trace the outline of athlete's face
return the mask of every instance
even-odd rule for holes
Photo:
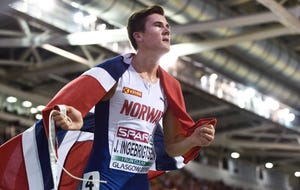
[[[161,15],[157,14],[152,14],[147,17],[145,25],[145,29],[144,32],[140,32],[139,45],[139,49],[144,49],[150,51],[154,51],[162,54],[167,53],[170,49],[170,27],[165,17]]]

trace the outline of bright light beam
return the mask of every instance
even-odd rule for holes
[[[83,32],[73,33],[69,35],[67,35],[67,39],[70,45],[87,45],[108,43],[113,42],[117,42],[126,41],[128,40],[127,36],[127,32],[126,28],[121,28],[123,29],[119,29],[105,30],[99,31]]]
[[[49,44],[45,44],[41,46],[42,48],[51,52],[67,58],[72,60],[83,64],[86,65],[90,66],[90,64],[88,60],[81,57],[77,55],[64,50],[57,47],[53,46]]]

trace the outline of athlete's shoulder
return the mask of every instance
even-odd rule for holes
[[[121,55],[120,55],[107,59],[100,63],[95,66],[98,67],[102,67],[113,66],[124,65],[126,67],[130,66],[131,60],[134,54],[130,53],[127,54]]]
[[[117,56],[116,56],[106,60],[99,64],[94,67],[95,68],[101,68],[105,70],[107,72],[116,80],[120,77],[121,77],[123,73],[127,70],[130,64],[130,63],[128,60],[128,56],[124,55],[119,55]]]

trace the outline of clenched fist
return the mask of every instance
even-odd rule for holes
[[[65,130],[80,130],[83,125],[83,120],[81,112],[71,106],[66,106],[65,104],[66,110],[66,115],[60,112],[61,111],[54,110],[52,113],[52,117],[55,122],[55,125],[60,127]]]
[[[209,124],[205,125],[203,125],[196,128],[190,137],[191,142],[196,146],[207,146],[211,144],[214,139],[215,131],[215,129],[213,125]]]

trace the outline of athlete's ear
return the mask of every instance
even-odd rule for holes
[[[141,37],[143,36],[141,32],[135,32],[134,31],[133,36],[136,42],[141,42],[143,38]]]

